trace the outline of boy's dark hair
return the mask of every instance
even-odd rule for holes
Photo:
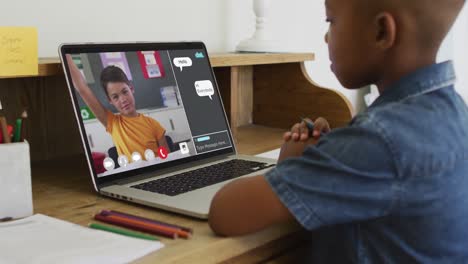
[[[109,97],[108,93],[107,88],[108,83],[113,82],[123,82],[130,86],[131,84],[126,75],[124,71],[120,68],[116,66],[110,65],[103,69],[100,76],[101,85],[106,95]]]

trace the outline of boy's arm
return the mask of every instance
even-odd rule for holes
[[[209,223],[214,232],[221,235],[232,236],[245,234],[254,232],[264,228],[270,225],[294,219],[292,215],[275,194],[264,176],[253,176],[255,177],[244,178],[233,181],[222,188],[215,196],[212,201],[209,216]],[[290,141],[283,144],[278,162],[290,157],[300,156],[309,142]]]
[[[101,103],[94,94],[87,84],[81,73],[73,61],[72,56],[67,53],[66,58],[70,71],[74,86],[85,102],[94,114],[99,121],[107,128],[107,115],[105,107]]]
[[[264,176],[258,175],[233,181],[222,188],[215,196],[212,201],[209,216],[209,224],[213,231],[218,235],[231,236],[241,235],[258,231],[273,224],[290,221],[294,219],[292,215],[275,194]]]

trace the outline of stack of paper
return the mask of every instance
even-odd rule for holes
[[[40,214],[36,215],[12,222],[0,223],[0,263],[100,263],[127,263],[137,259],[151,252],[162,248],[163,244],[159,242],[128,237],[103,231],[91,229]]]

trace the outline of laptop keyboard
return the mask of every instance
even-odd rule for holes
[[[132,186],[130,187],[134,188],[170,196],[174,196],[221,182],[232,179],[270,167],[274,166],[274,164],[235,159],[194,170],[155,180]]]

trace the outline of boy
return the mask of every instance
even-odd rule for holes
[[[114,114],[110,111],[106,109],[96,97],[88,85],[69,54],[66,57],[75,88],[101,124],[103,124],[107,131],[111,136],[116,147],[119,155],[125,155],[129,161],[131,161],[132,153],[137,152],[143,157],[146,150],[149,149],[158,154],[158,147],[164,147],[168,153],[169,149],[165,137],[165,129],[155,120],[137,112],[135,106],[134,89],[124,72],[119,68],[115,66],[109,66],[102,70],[100,78],[102,87],[110,103],[119,111],[119,115]]]
[[[435,65],[437,50],[464,4],[465,0],[326,0],[327,20],[330,24],[326,37],[329,49],[332,69],[343,86],[351,89],[376,83],[381,95],[365,112],[356,116],[347,127],[329,131],[315,146],[307,144],[308,132],[304,124],[297,124],[286,135],[277,167],[265,175],[241,179],[232,182],[219,191],[212,202],[209,222],[215,232],[222,235],[239,235],[256,231],[273,224],[294,219],[308,230],[317,230],[318,239],[314,239],[311,253],[317,257],[312,263],[468,263],[468,117],[467,106],[454,90],[455,76],[450,62]],[[326,122],[320,120],[317,129],[326,128]]]

